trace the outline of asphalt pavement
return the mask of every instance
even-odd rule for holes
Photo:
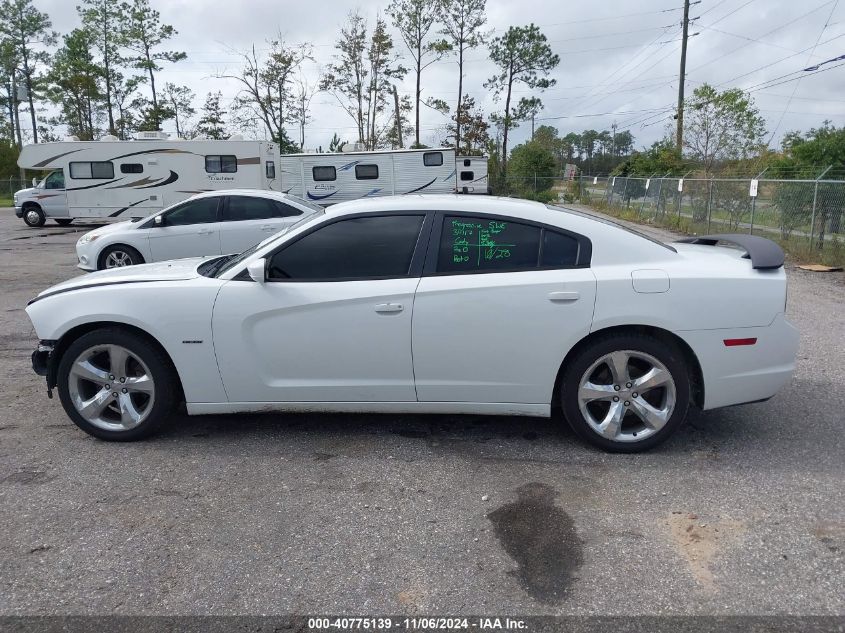
[[[0,220],[0,614],[339,614],[796,615],[845,615],[845,449],[845,279],[841,273],[823,275],[789,268],[788,318],[802,331],[798,370],[791,384],[770,402],[707,412],[692,410],[687,424],[667,443],[651,453],[630,456],[603,454],[579,441],[562,421],[507,417],[307,414],[175,417],[163,434],[141,443],[115,444],[96,440],[77,429],[31,371],[29,357],[37,339],[22,308],[39,290],[77,274],[73,244],[87,226],[28,228],[6,208]]]

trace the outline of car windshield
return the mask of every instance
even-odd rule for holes
[[[276,233],[239,254],[225,256],[215,263],[214,268],[207,270],[205,274],[209,276],[218,277],[239,264],[267,244],[276,239],[281,235],[285,234],[299,227],[315,220],[325,213],[325,209],[316,205],[313,206],[317,206],[315,213],[307,215],[298,221],[284,228]]]

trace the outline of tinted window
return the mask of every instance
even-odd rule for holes
[[[167,213],[165,216],[167,226],[174,226],[217,222],[217,210],[218,198],[213,197],[189,201],[177,208]]]
[[[563,267],[574,266],[577,264],[579,249],[578,241],[574,238],[563,234],[548,230],[544,230],[543,235],[543,242],[541,256],[541,266],[546,267]]]
[[[241,196],[229,196],[227,203],[224,207],[223,216],[223,221],[234,221],[257,220],[277,217],[276,207],[271,200],[265,198]]]
[[[378,165],[370,164],[366,165],[356,165],[355,168],[356,179],[360,180],[371,179],[377,179],[379,176],[379,172]]]
[[[70,170],[70,175],[72,179],[110,179],[114,178],[114,168],[112,162],[72,162],[69,164]]]
[[[268,179],[275,179],[276,175],[275,165],[273,161],[265,161],[265,174]]]
[[[445,216],[439,248],[437,272],[489,272],[526,269],[537,268],[541,228],[503,220],[492,220],[484,218]]]
[[[441,166],[443,163],[443,156],[442,152],[427,152],[423,154],[423,162],[425,166]]]
[[[121,173],[127,174],[136,173],[143,173],[143,165],[139,163],[129,163],[127,164],[121,164],[120,169]]]
[[[276,280],[319,280],[375,278],[382,277],[403,277],[407,275],[424,216],[420,215],[399,215],[356,218],[336,222],[320,228],[281,250],[271,258],[267,277]]]
[[[332,181],[336,180],[336,170],[334,166],[316,166],[312,168],[312,177],[314,181]]]
[[[276,217],[293,217],[297,216],[302,215],[303,212],[299,209],[290,205],[281,202],[275,201],[271,201],[275,207],[276,211]]]
[[[207,155],[205,158],[205,171],[208,173],[233,173],[237,172],[237,157],[233,155]]]
[[[463,181],[470,181],[474,179],[474,172],[472,171],[461,171],[460,174],[460,179]]]

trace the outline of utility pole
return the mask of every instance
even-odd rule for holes
[[[679,82],[678,103],[676,117],[677,121],[676,140],[676,148],[679,154],[682,152],[683,144],[683,129],[685,74],[688,36],[689,18],[690,0],[684,0],[683,27]]]
[[[404,148],[403,147],[403,142],[401,120],[398,94],[397,89],[395,83],[392,88],[393,88],[393,92],[395,107],[395,112],[396,128],[398,144],[400,149]]]
[[[614,121],[611,126],[612,130],[612,147],[611,156],[614,157],[616,156],[616,137],[617,123]]]
[[[535,132],[535,114],[536,113],[532,112],[531,117],[531,138],[532,142],[534,140]]]

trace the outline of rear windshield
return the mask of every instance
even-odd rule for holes
[[[673,252],[678,252],[675,248],[661,241],[646,234],[614,221],[604,216],[581,210],[576,210],[569,207],[563,207],[555,205],[547,204],[547,208],[554,211],[569,213],[594,220],[623,230],[661,246]]]

